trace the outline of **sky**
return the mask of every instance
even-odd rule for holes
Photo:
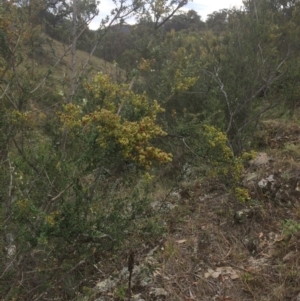
[[[193,0],[193,2],[189,2],[183,9],[183,10],[187,11],[191,9],[195,10],[201,17],[205,21],[208,14],[210,14],[221,9],[234,7],[240,8],[242,5],[242,0]],[[98,29],[101,19],[110,13],[110,12],[114,7],[113,0],[102,0],[100,6],[99,5],[100,12],[99,16],[98,16],[92,21],[90,25],[90,29]],[[128,21],[128,23],[134,23],[134,19]]]

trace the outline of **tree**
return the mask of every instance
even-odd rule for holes
[[[190,10],[186,13],[173,16],[171,20],[164,26],[165,31],[169,31],[173,29],[176,31],[185,30],[191,31],[195,31],[200,30],[205,28],[205,24],[202,20],[201,22],[201,18],[197,13],[197,12],[193,10]]]
[[[257,17],[247,7],[243,10],[222,11],[220,14],[216,14],[216,21],[221,15],[222,23],[222,30],[215,28],[214,32],[205,32],[199,37],[188,35],[171,33],[168,38],[174,35],[175,39],[158,43],[156,47],[156,54],[148,73],[145,83],[150,91],[156,95],[165,96],[160,99],[165,99],[169,114],[166,120],[171,121],[170,112],[175,111],[177,115],[184,111],[190,119],[189,111],[200,123],[207,122],[212,123],[226,132],[232,149],[237,156],[247,147],[249,139],[257,127],[261,117],[274,108],[285,103],[292,98],[295,106],[295,95],[298,95],[295,89],[298,78],[298,74],[293,66],[298,66],[297,59],[293,58],[295,46],[293,39],[289,39],[285,28],[290,33],[295,32],[288,30],[293,23],[280,17],[284,12],[280,9],[277,13],[271,9],[268,2],[260,1],[257,5]],[[180,73],[190,78],[197,78],[189,88],[181,93],[172,93],[172,83],[175,83],[173,66],[179,66]],[[173,54],[177,54],[175,60],[173,62]],[[286,40],[281,39],[286,34]]]
[[[206,21],[207,27],[217,33],[220,33],[225,31],[226,29],[227,20],[229,11],[226,9],[221,9],[223,10],[216,11],[211,14],[209,14],[207,19]]]

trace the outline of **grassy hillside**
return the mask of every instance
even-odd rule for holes
[[[124,76],[124,72],[114,64],[109,63],[104,60],[94,56],[91,56],[87,53],[78,49],[77,54],[78,69],[81,70],[84,65],[89,60],[88,68],[96,72],[102,72],[108,74],[116,79],[120,79],[120,77]],[[61,43],[56,41],[52,39],[51,41],[51,45],[55,51],[53,58],[54,60],[64,56],[63,59],[62,59],[60,68],[58,69],[60,72],[66,70],[71,64],[71,54],[68,50],[66,57],[64,55],[66,50],[66,46]],[[48,51],[52,50],[49,46]]]
[[[62,43],[44,34],[40,35],[40,42],[34,52],[29,52],[27,55],[32,64],[34,64],[39,71],[46,74],[50,69],[54,79],[55,78],[66,82],[71,71],[71,61],[72,57],[71,53],[70,46]],[[90,54],[81,50],[77,50],[76,57],[78,75],[83,76],[87,74],[94,75],[99,72],[107,74],[116,81],[123,81],[125,73],[116,65],[108,62],[95,56],[90,56]]]

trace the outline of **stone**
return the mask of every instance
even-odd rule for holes
[[[137,294],[133,296],[132,296],[131,300],[134,301],[145,301],[141,296],[141,294]]]
[[[267,154],[268,153],[262,152],[261,152],[257,154],[256,158],[255,158],[249,162],[250,164],[250,166],[259,167],[259,166],[267,164],[271,159],[270,158]]]
[[[113,280],[109,279],[106,279],[96,284],[96,289],[100,292],[104,292],[111,291],[115,288],[116,284],[117,283]]]
[[[168,296],[168,292],[165,289],[161,288],[151,288],[150,293],[150,295],[156,298],[160,298],[162,297],[166,298]]]

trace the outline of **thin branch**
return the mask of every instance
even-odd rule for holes
[[[224,89],[224,85],[220,78],[219,79],[218,73],[220,69],[219,68],[215,70],[215,73],[209,72],[205,70],[204,71],[206,74],[210,75],[219,86],[219,87],[225,98],[226,103],[230,119],[229,117],[229,120],[228,125],[226,131],[227,134],[231,128],[233,120],[233,118],[234,114],[232,112],[229,99],[227,93]]]
[[[132,90],[134,84],[136,80],[136,76],[134,76],[131,81],[128,89],[131,90]],[[125,103],[126,102],[122,102],[119,107],[117,111],[117,115],[120,115],[122,109]]]
[[[238,129],[237,133],[240,133],[243,129],[256,120],[257,122],[255,123],[257,123],[261,116],[267,111],[274,108],[280,104],[279,101],[278,102],[272,105],[270,105],[263,109],[247,122],[241,127]]]
[[[9,87],[10,83],[8,83],[4,91],[3,90],[2,86],[1,89],[3,92],[3,93],[0,97],[1,100],[4,96],[6,96],[16,110],[18,110],[18,109],[17,105],[13,102],[11,98],[8,96],[7,91]]]
[[[51,194],[48,194],[48,198],[42,205],[40,209],[42,211],[45,213],[48,213],[50,211],[51,207],[52,204],[64,194],[73,184],[74,183],[70,183],[70,184],[56,195],[53,198]]]
[[[199,155],[192,150],[187,144],[185,141],[185,138],[182,138],[182,140],[184,144],[194,155],[199,157]]]
[[[102,35],[98,38],[87,59],[84,63],[79,73],[77,78],[79,79],[82,75],[91,59],[99,44],[104,37],[108,32],[108,31],[113,24],[117,19],[123,18],[131,14],[135,10],[134,8],[125,14],[121,16],[121,11],[123,10],[122,3],[121,6],[118,10],[118,11],[106,27]],[[76,91],[79,85],[77,80],[75,91]]]
[[[15,139],[16,138],[12,138],[12,140],[17,149],[19,153],[23,158],[28,165],[36,172],[39,173],[38,169],[29,161],[23,152],[20,148]]]
[[[30,91],[31,95],[33,93],[41,87],[45,82],[48,78],[52,72],[57,66],[65,56],[67,56],[72,46],[72,44],[70,44],[65,50],[64,52],[51,68],[49,69],[47,73],[41,81],[34,89]],[[79,39],[82,34],[83,34],[87,27],[86,25],[81,31],[77,37],[77,41]]]
[[[157,24],[156,23],[155,30],[156,30],[163,26],[169,19],[173,17],[176,12],[182,7],[186,5],[189,2],[186,0],[182,0],[172,12],[171,14],[164,19],[161,23]]]
[[[16,259],[18,255],[19,254],[15,255],[15,256],[7,266],[4,270],[2,274],[0,276],[0,280],[2,278],[12,265],[16,260]]]
[[[50,201],[51,202],[53,202],[56,201],[59,197],[60,199],[61,195],[73,185],[73,183],[70,183],[66,188],[59,192],[56,196],[51,198]]]
[[[9,190],[8,195],[10,199],[12,195],[13,181],[13,174],[14,168],[11,163],[9,156],[8,157],[9,168],[10,176]]]
[[[228,111],[229,118],[226,133],[228,133],[232,127],[233,121],[234,123],[234,118],[237,114],[243,110],[246,105],[250,103],[256,98],[266,89],[276,81],[281,75],[281,74],[277,75],[274,71],[267,80],[263,78],[264,84],[260,86],[252,96],[247,99],[238,103],[240,104],[236,106],[234,110],[232,110],[230,103],[230,101],[227,93],[224,88],[224,84],[220,78],[219,79],[218,73],[219,69],[216,69],[214,73],[204,70],[204,72],[212,77],[214,81],[218,84],[220,89],[224,96],[226,103]],[[290,50],[288,50],[288,52],[286,56],[278,65],[275,70],[278,72],[284,63],[288,58],[290,54]],[[267,60],[263,58],[262,51],[260,45],[258,45],[260,50],[263,66],[266,61]],[[258,70],[257,77],[258,79],[259,75],[259,71],[261,70]],[[257,117],[258,118],[262,115],[258,114]],[[253,122],[254,120],[250,121]],[[249,125],[249,123],[246,124]],[[244,125],[243,128],[245,127]]]

